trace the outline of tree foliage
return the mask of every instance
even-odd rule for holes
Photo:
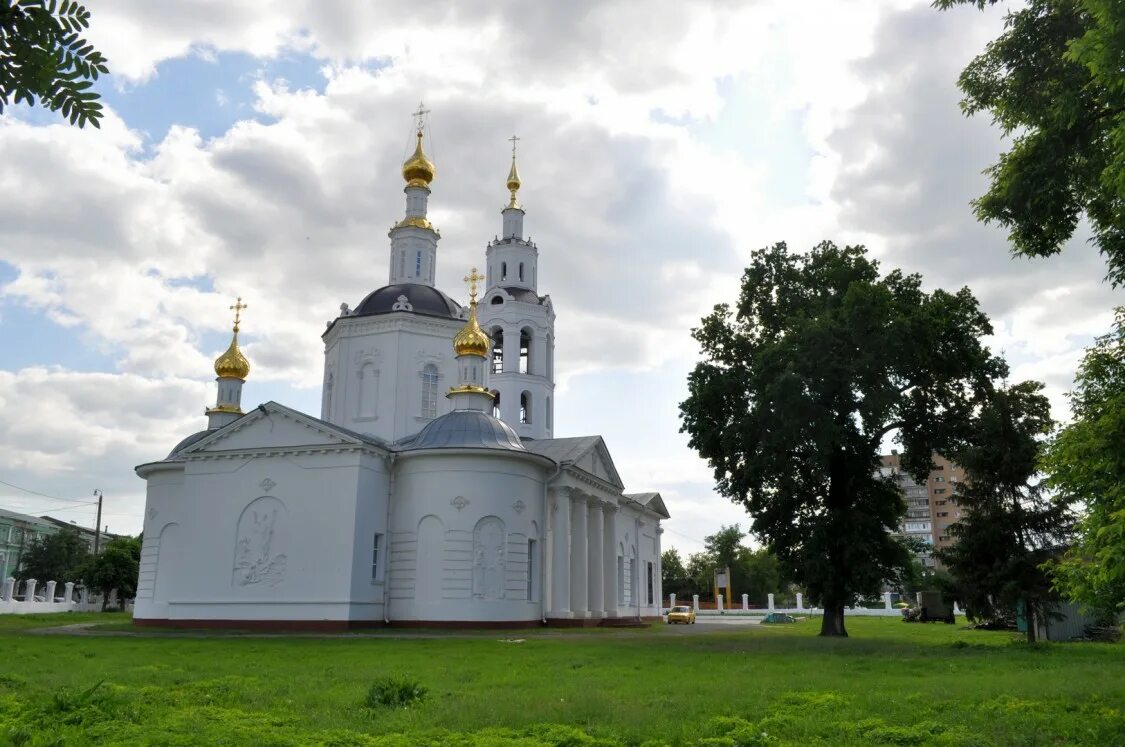
[[[1125,307],[1120,307],[1117,313],[1113,331],[1097,340],[1087,351],[1077,373],[1074,391],[1069,395],[1074,421],[1061,430],[1047,448],[1043,462],[1049,485],[1062,503],[1082,506],[1076,542],[1052,570],[1057,588],[1068,596],[1088,606],[1109,614],[1125,612]]]
[[[1007,13],[1005,31],[963,70],[959,80],[966,115],[986,111],[1012,140],[1012,146],[988,172],[991,182],[988,192],[973,203],[979,220],[995,221],[1007,228],[1015,254],[1036,257],[1055,255],[1073,235],[1082,216],[1087,217],[1093,230],[1093,239],[1108,261],[1108,278],[1116,285],[1125,283],[1125,74],[1125,5],[1119,0],[1029,0],[1024,7]],[[990,6],[995,0],[936,0],[935,5],[943,9],[956,5]]]
[[[893,271],[884,276],[862,247],[838,247],[827,241],[804,254],[791,253],[784,243],[754,253],[744,276],[737,308],[719,304],[693,333],[705,356],[689,376],[689,396],[681,405],[682,422],[691,444],[711,465],[719,492],[746,507],[753,518],[752,531],[775,551],[786,573],[825,608],[822,635],[845,635],[843,608],[859,598],[871,596],[908,561],[904,547],[888,535],[905,514],[905,501],[894,483],[877,475],[882,440],[893,431],[904,446],[903,467],[920,481],[929,473],[933,451],[949,453],[964,433],[974,402],[1006,368],[979,341],[993,330],[969,290],[923,292],[920,277]]]
[[[1029,621],[1033,615],[1048,614],[1053,600],[1050,583],[1041,565],[1059,553],[1072,524],[1067,506],[1047,497],[1036,477],[1044,437],[1051,431],[1050,407],[1039,382],[1028,381],[993,392],[974,419],[969,441],[956,458],[966,472],[966,480],[957,486],[956,499],[966,514],[948,530],[957,542],[937,553],[954,578],[956,594],[970,618],[987,620],[1014,619],[1018,605],[1026,605]],[[1030,640],[1034,640],[1034,625],[1028,626]]]
[[[84,574],[84,580],[87,586],[100,593],[103,599],[103,610],[107,606],[110,593],[116,589],[120,606],[123,610],[126,600],[135,596],[139,572],[139,563],[141,548],[141,539],[134,537],[121,537],[108,542],[103,551],[87,564]]]
[[[35,579],[41,582],[54,580],[61,584],[70,581],[78,581],[89,556],[89,549],[77,530],[70,528],[63,528],[59,532],[36,539],[23,553],[21,567],[16,575],[20,580]]]
[[[89,25],[90,13],[83,5],[72,0],[0,0],[0,114],[9,103],[35,105],[37,98],[46,108],[61,112],[71,123],[83,127],[87,122],[99,128],[102,109],[98,94],[90,90],[98,75],[109,72],[104,56],[80,36]]]

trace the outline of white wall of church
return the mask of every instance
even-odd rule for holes
[[[359,433],[368,434],[392,442],[416,433],[435,417],[450,412],[450,403],[443,395],[457,380],[456,363],[450,341],[465,322],[425,317],[403,312],[369,317],[342,318],[326,336],[325,366],[321,418]]]
[[[370,583],[370,557],[367,537],[376,532],[384,518],[387,472],[380,457],[354,450],[202,459],[164,466],[149,474],[142,563],[147,582],[138,592],[135,615],[138,619],[225,620],[381,620],[383,591]]]
[[[525,456],[480,452],[470,452],[402,454],[396,463],[391,515],[390,617],[394,621],[537,621],[543,616],[543,489],[546,466]]]

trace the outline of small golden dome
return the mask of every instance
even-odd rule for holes
[[[456,356],[473,355],[484,358],[488,355],[491,345],[491,339],[482,331],[477,318],[477,283],[485,278],[479,274],[475,266],[465,279],[470,285],[470,305],[468,323],[456,334],[453,343]]]
[[[520,201],[515,198],[516,191],[520,191],[520,172],[515,170],[515,155],[513,152],[512,157],[512,168],[507,173],[507,191],[512,192],[512,200],[506,205],[509,207],[520,207]]]
[[[238,341],[238,333],[236,328],[229,347],[215,362],[214,369],[219,378],[233,378],[245,380],[250,372],[250,364],[239,348]]]
[[[241,310],[247,307],[240,298],[229,308],[235,312],[232,340],[228,348],[215,362],[214,369],[219,378],[233,378],[245,380],[250,372],[250,364],[241,351],[238,344],[238,336]]]
[[[428,187],[436,175],[436,169],[434,165],[427,157],[423,149],[423,133],[420,129],[417,133],[417,144],[413,155],[403,164],[402,173],[408,187]]]

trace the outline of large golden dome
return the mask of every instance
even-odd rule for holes
[[[436,174],[436,168],[426,155],[423,148],[423,133],[420,129],[417,133],[417,144],[413,155],[403,164],[402,173],[408,187],[429,187]]]
[[[236,328],[229,347],[225,352],[216,359],[214,367],[217,376],[221,378],[233,378],[245,380],[250,372],[250,364],[239,348],[238,341],[238,333]]]

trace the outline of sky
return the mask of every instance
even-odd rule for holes
[[[959,110],[958,72],[1002,27],[1001,9],[938,11],[914,0],[628,0],[401,2],[198,0],[97,0],[87,38],[107,56],[112,73],[97,84],[107,111],[101,129],[74,129],[41,108],[7,107],[0,125],[0,507],[94,525],[93,490],[105,493],[103,520],[111,532],[137,533],[143,522],[144,486],[132,467],[162,458],[179,439],[206,426],[203,410],[215,401],[213,361],[229,342],[230,304],[243,297],[242,346],[254,369],[242,394],[245,409],[270,399],[318,415],[325,322],[387,282],[388,227],[404,213],[400,165],[412,148],[412,113],[422,100],[430,111],[427,150],[437,167],[429,216],[441,230],[436,285],[464,302],[463,274],[482,263],[486,244],[500,229],[512,135],[517,133],[526,231],[540,248],[539,286],[556,308],[556,436],[603,435],[629,492],[660,491],[670,511],[662,544],[691,554],[723,524],[751,524],[743,509],[714,493],[712,473],[679,432],[678,406],[699,353],[690,331],[716,303],[734,301],[751,251],[782,241],[802,251],[825,239],[866,245],[885,267],[921,274],[928,288],[971,288],[994,323],[990,345],[1012,364],[1012,380],[1043,380],[1059,420],[1081,350],[1108,328],[1121,295],[1104,282],[1105,264],[1083,235],[1052,260],[1012,259],[1002,229],[976,223],[969,202],[987,188],[983,171],[1006,146],[986,115],[967,119]]]

